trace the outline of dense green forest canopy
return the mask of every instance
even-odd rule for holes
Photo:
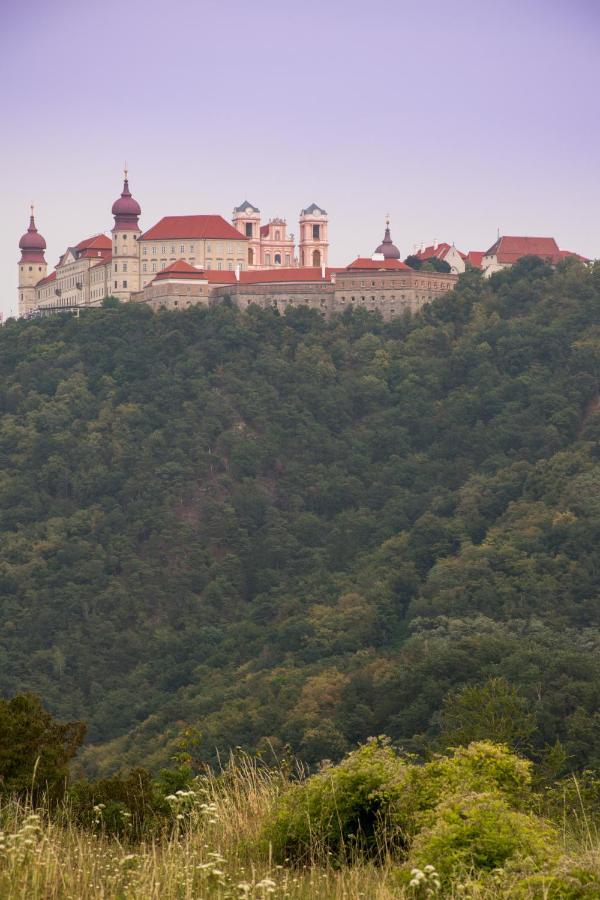
[[[414,316],[387,323],[362,310],[327,321],[309,310],[240,312],[229,306],[154,314],[135,305],[40,321],[9,322],[0,331],[0,688],[5,695],[32,690],[62,719],[84,719],[90,727],[83,762],[92,773],[140,763],[155,767],[172,757],[186,728],[199,734],[195,754],[208,760],[232,745],[253,749],[289,745],[305,759],[335,758],[370,735],[383,733],[416,752],[440,739],[450,699],[476,684],[503,684],[522,714],[532,754],[560,741],[572,767],[600,765],[600,648],[597,546],[600,535],[600,270],[569,261],[556,270],[531,257],[485,282],[476,271],[460,277],[456,290]]]

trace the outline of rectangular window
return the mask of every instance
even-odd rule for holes
[[[147,272],[147,263],[145,262],[143,262],[142,266],[142,270],[143,272]]]
[[[222,260],[218,260],[217,263],[217,268],[218,270],[222,270]]]
[[[127,272],[127,268],[128,264],[126,262],[122,264],[122,270],[123,272]]]
[[[152,264],[152,271],[155,272],[157,271],[157,265],[156,261],[153,261]]]
[[[127,289],[127,281],[123,281],[123,288]]]
[[[185,252],[185,246],[186,245],[182,244],[180,246],[180,251],[183,255]]]
[[[190,253],[194,253],[194,244],[190,244]]]
[[[227,247],[227,254],[230,255],[233,253],[233,246],[231,242],[228,242]]]
[[[155,255],[156,255],[157,251],[157,249],[156,245],[153,245],[152,250],[152,254]]]
[[[253,224],[252,222],[249,222],[245,223],[245,233],[247,238],[252,238],[253,234]]]
[[[171,254],[175,254],[176,250],[175,249],[175,245],[171,245]]]
[[[146,255],[147,255],[147,248],[144,244],[143,249],[143,254]]]
[[[161,270],[164,270],[166,266],[166,262],[164,261],[162,261],[161,264]]]
[[[116,263],[114,265],[114,272],[117,272],[118,271],[118,267]]]
[[[313,240],[320,240],[320,225],[318,224],[313,224],[312,228],[312,232]]]
[[[115,281],[114,283],[114,287],[116,290],[117,286],[117,281]]]

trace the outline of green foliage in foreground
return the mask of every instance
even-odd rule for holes
[[[544,796],[531,788],[531,763],[499,745],[481,741],[421,765],[401,754],[382,738],[359,748],[339,763],[307,778],[238,753],[217,773],[208,771],[191,779],[186,789],[164,796],[163,821],[141,835],[115,829],[108,803],[126,782],[104,782],[107,802],[94,804],[95,820],[84,825],[69,793],[63,806],[29,808],[6,796],[0,797],[0,896],[71,900],[100,896],[113,900],[179,900],[183,897],[228,898],[348,898],[373,897],[379,900],[466,897],[481,900],[545,898],[581,900],[600,896],[600,854],[594,832],[598,823],[598,808],[579,806],[587,828],[582,830],[571,815],[543,816]],[[158,780],[133,792],[159,791]]]
[[[520,733],[486,732],[542,759],[563,760],[563,771],[600,766],[600,655],[597,550],[600,533],[599,471],[600,271],[571,262],[554,271],[538,260],[526,260],[485,282],[473,271],[462,276],[456,290],[413,318],[386,323],[363,310],[328,322],[300,308],[281,316],[271,311],[219,308],[159,314],[128,304],[71,317],[8,323],[0,331],[0,683],[7,694],[29,689],[42,696],[60,719],[89,721],[89,742],[82,759],[88,773],[104,774],[140,764],[156,770],[177,753],[178,736],[187,725],[199,729],[198,760],[210,761],[231,746],[278,753],[287,745],[310,763],[340,756],[370,735],[384,733],[413,752],[443,747],[448,735],[482,736],[468,702],[449,710],[462,688],[504,680],[513,699],[487,692],[495,707],[485,720],[506,725],[509,705],[520,710]]]
[[[58,723],[44,707],[39,698],[33,695],[17,695],[9,700],[0,700],[0,791],[5,794],[17,794],[42,792],[47,796],[59,796],[64,790],[69,771],[69,765],[84,739],[86,727],[82,722]]]
[[[505,810],[506,831],[512,832],[517,843],[523,838],[530,820],[517,810],[531,806],[531,763],[513,754],[505,747],[487,742],[474,743],[467,748],[459,748],[450,756],[439,756],[423,766],[401,756],[385,741],[372,740],[334,766],[329,766],[283,793],[273,820],[265,831],[264,839],[271,847],[277,861],[291,858],[297,860],[331,857],[346,861],[367,856],[383,860],[389,855],[406,854],[417,834],[415,864],[421,863],[425,846],[430,855],[426,862],[435,864],[440,871],[450,864],[437,849],[440,841],[456,842],[458,856],[482,829],[484,845],[490,840],[487,831],[496,816],[498,830]],[[473,821],[463,834],[452,835],[452,825],[460,819]],[[489,869],[499,865],[494,854],[504,852],[490,848]],[[472,815],[480,800],[482,818]],[[499,829],[498,840],[504,841]]]

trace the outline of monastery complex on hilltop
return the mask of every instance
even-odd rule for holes
[[[106,297],[148,304],[152,309],[179,309],[198,304],[206,305],[228,298],[242,309],[251,304],[280,308],[297,305],[316,308],[325,316],[357,306],[380,312],[386,320],[416,309],[453,288],[459,274],[471,265],[489,274],[510,265],[522,256],[532,252],[554,262],[571,253],[560,251],[553,238],[499,238],[489,250],[463,253],[446,243],[423,248],[411,257],[414,267],[402,262],[400,251],[392,242],[388,221],[384,238],[371,257],[359,257],[343,268],[328,267],[328,220],[326,211],[314,203],[300,212],[298,249],[284,219],[276,218],[261,226],[260,209],[246,201],[234,209],[231,224],[219,215],[166,216],[144,233],[139,226],[141,207],[131,194],[126,171],[122,193],[112,206],[114,221],[110,237],[100,233],[66,249],[53,272],[47,273],[45,240],[37,230],[32,209],[29,228],[20,241],[18,296],[19,316],[44,315],[101,306]],[[448,263],[439,272],[434,265],[420,266],[437,261]]]

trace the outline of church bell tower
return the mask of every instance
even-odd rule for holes
[[[124,174],[124,183],[121,195],[112,206],[112,213],[114,217],[114,225],[111,232],[113,244],[112,251],[112,269],[111,276],[108,282],[108,294],[114,296],[123,301],[129,300],[131,293],[140,290],[140,259],[138,242],[141,232],[138,219],[141,214],[141,208],[138,202],[131,195],[128,182],[128,172],[125,167]]]
[[[35,310],[37,306],[36,284],[47,275],[47,265],[44,254],[46,243],[43,237],[37,230],[34,217],[34,208],[32,203],[29,226],[27,232],[20,238],[19,245],[21,255],[18,265],[18,308],[20,317],[25,317]]]
[[[301,210],[299,221],[299,262],[300,266],[317,267],[327,266],[328,260],[328,220],[326,211],[313,203],[308,208]]]

